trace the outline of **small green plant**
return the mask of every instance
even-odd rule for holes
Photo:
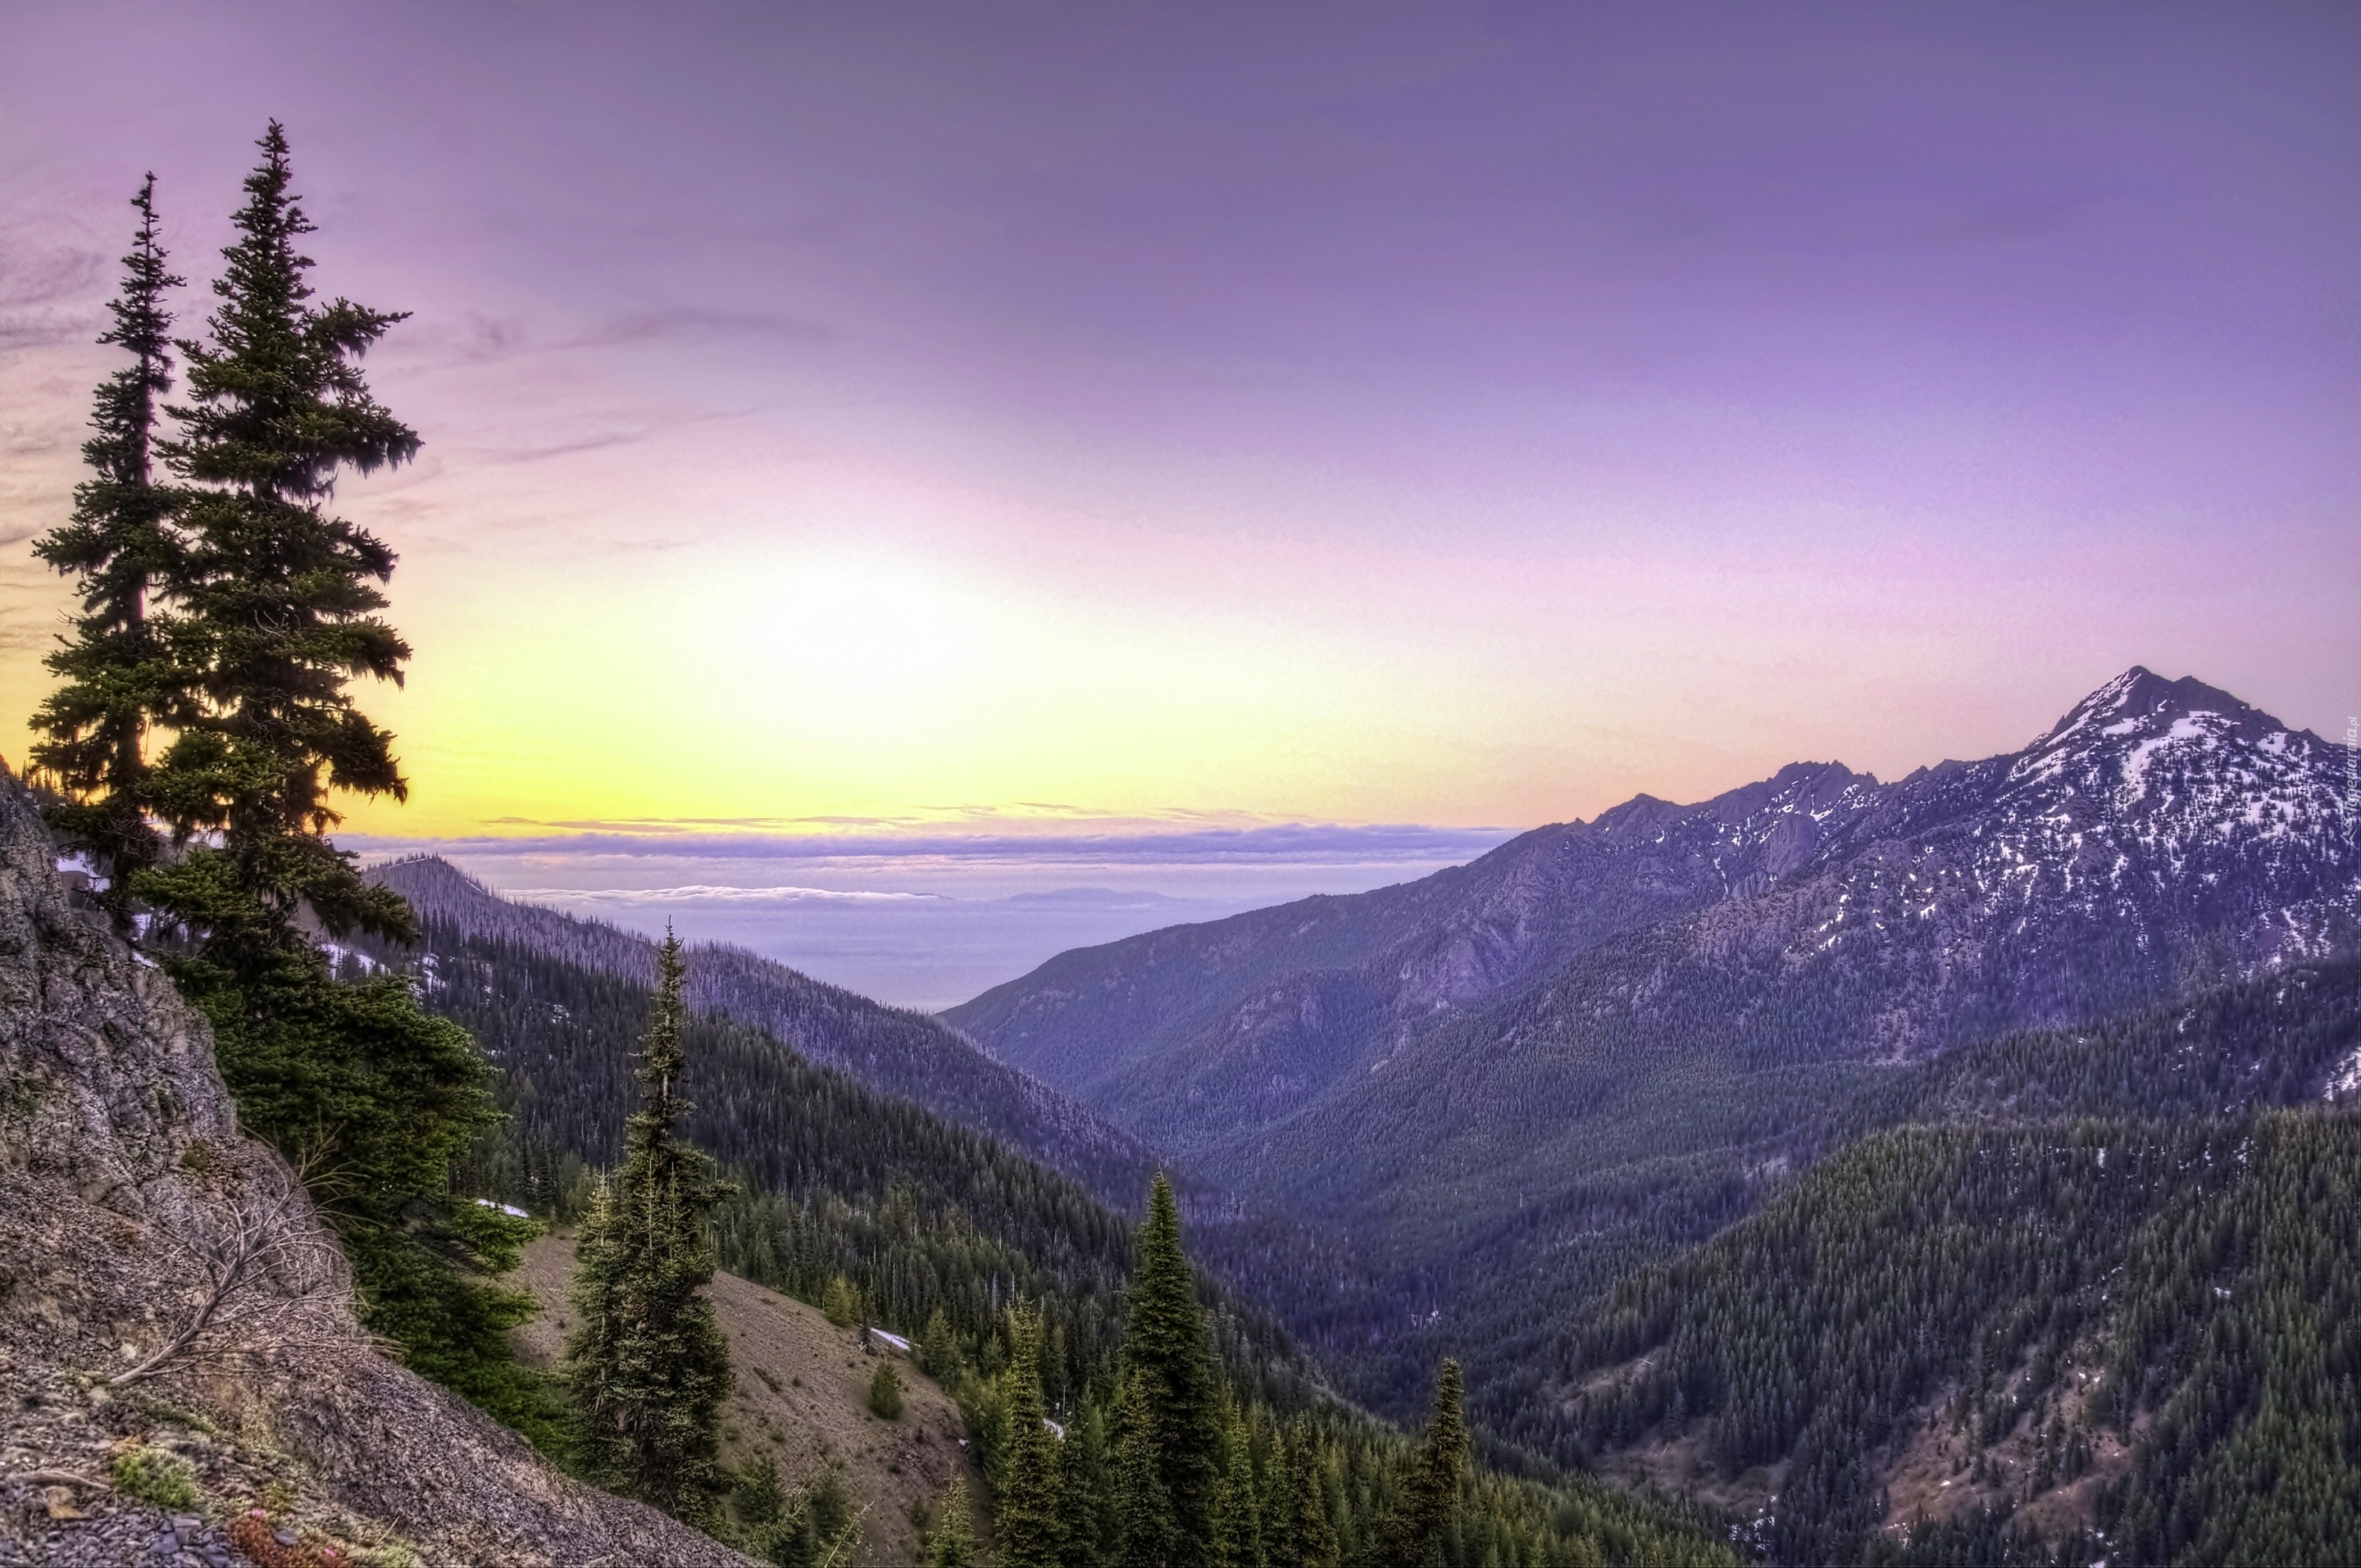
[[[884,1420],[898,1420],[903,1410],[903,1385],[892,1360],[881,1358],[871,1382],[868,1398],[870,1410]]]
[[[162,1448],[142,1443],[123,1450],[114,1459],[111,1475],[115,1488],[127,1496],[162,1509],[187,1509],[199,1502],[196,1471],[187,1459]]]
[[[851,1327],[861,1314],[860,1293],[850,1279],[841,1273],[831,1278],[824,1292],[821,1306],[824,1314],[830,1322],[840,1327]]]

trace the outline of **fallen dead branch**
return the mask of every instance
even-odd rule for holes
[[[254,1355],[276,1357],[295,1350],[354,1348],[364,1341],[350,1319],[336,1246],[313,1219],[300,1168],[292,1179],[275,1191],[239,1199],[216,1228],[193,1239],[164,1231],[160,1239],[191,1261],[203,1292],[189,1317],[150,1354],[108,1380],[108,1387],[123,1387],[157,1376],[183,1362]]]

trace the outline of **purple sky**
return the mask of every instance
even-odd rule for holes
[[[182,269],[204,278],[264,117],[288,122],[327,291],[418,313],[374,362],[378,389],[428,437],[421,464],[346,498],[405,553],[396,609],[422,651],[410,691],[383,701],[420,784],[412,810],[357,817],[372,833],[467,836],[568,819],[976,813],[1515,827],[1591,813],[1636,791],[1697,798],[1813,756],[1883,772],[2014,748],[2131,663],[2201,677],[2329,735],[2361,699],[2361,6],[853,6],[477,5],[9,5],[0,33],[0,718],[28,709],[59,600],[22,543],[62,513],[129,190],[153,166]]]

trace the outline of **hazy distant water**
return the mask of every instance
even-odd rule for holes
[[[612,894],[536,891],[533,901],[658,936],[668,917],[684,938],[734,942],[822,980],[886,1002],[934,1011],[963,1001],[1069,948],[1103,943],[1166,926],[1213,918],[1259,905],[1261,899],[1213,900],[1086,889],[985,900],[943,897],[781,899],[668,897],[659,902]]]
[[[1357,892],[1420,877],[1481,854],[1510,835],[1498,828],[1285,827],[1108,839],[983,838],[832,841],[824,853],[809,840],[685,840],[675,836],[439,842],[349,841],[371,860],[409,850],[437,852],[501,893],[655,936],[669,923],[686,938],[732,942],[825,981],[892,1003],[933,1011],[964,1001],[1066,950],[1315,894]]]

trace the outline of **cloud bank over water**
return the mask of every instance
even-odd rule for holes
[[[1203,826],[1157,819],[1107,819],[1080,832],[1069,817],[989,832],[900,829],[874,820],[798,833],[753,830],[708,821],[568,824],[574,830],[510,838],[403,839],[349,835],[341,841],[372,861],[421,853],[440,854],[508,895],[653,935],[669,926],[687,938],[738,943],[822,979],[892,1003],[935,1010],[1023,973],[1059,951],[1319,894],[1352,893],[1420,877],[1488,852],[1514,830],[1422,826],[1258,823]]]

